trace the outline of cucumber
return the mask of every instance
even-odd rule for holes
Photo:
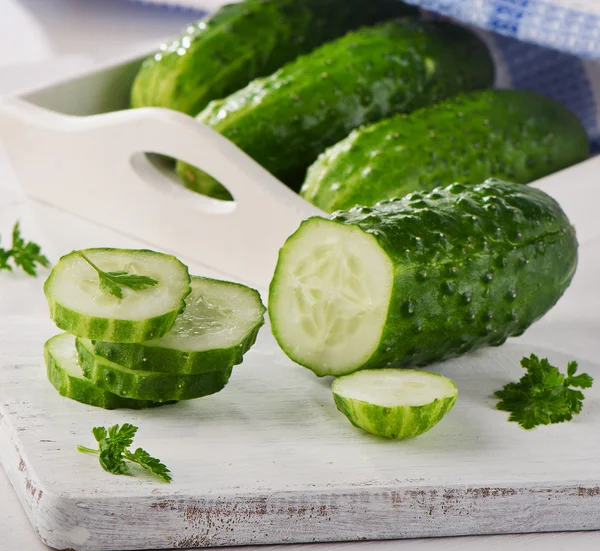
[[[194,375],[169,374],[140,370],[134,370],[117,364],[94,354],[94,348],[91,341],[77,338],[76,347],[83,373],[92,383],[103,389],[125,398],[162,402],[193,399],[216,393],[223,389],[227,383],[232,371],[232,367]]]
[[[183,374],[195,374],[218,370],[224,370],[242,362],[243,355],[254,344],[260,328],[264,323],[264,308],[258,292],[240,284],[193,276],[191,284],[192,290],[186,299],[186,309],[179,316],[170,332],[162,338],[139,344],[122,344],[94,341],[94,350],[96,354],[125,367],[150,371]]]
[[[164,336],[172,327],[178,315],[185,308],[185,299],[191,289],[188,268],[173,256],[147,250],[135,250],[98,248],[72,252],[62,257],[53,269],[45,284],[44,289],[48,302],[51,318],[58,327],[79,337],[120,343],[140,342]],[[121,271],[150,277],[157,281],[156,285],[138,290],[122,287],[123,298],[119,299],[100,287],[98,272],[82,257],[81,252],[103,271]]]
[[[335,379],[332,385],[333,397],[338,410],[344,414],[353,425],[373,434],[393,439],[401,439],[417,436],[431,429],[454,407],[458,394],[458,389],[453,381],[441,375],[420,370],[400,369],[373,369],[361,371]]]
[[[402,198],[383,201],[372,207],[359,207],[335,213],[328,218],[313,217],[303,222],[282,247],[269,293],[269,312],[273,333],[285,353],[296,362],[313,370],[318,376],[347,374],[362,368],[420,366],[464,353],[476,347],[502,344],[507,337],[520,335],[558,301],[576,272],[578,246],[574,228],[558,204],[542,190],[491,179],[478,186],[455,184],[426,193],[415,192]]]
[[[239,3],[224,6],[214,13],[188,26],[179,38],[162,46],[159,51],[144,61],[133,83],[131,94],[131,107],[156,106],[170,108],[196,116],[211,100],[226,96],[245,86],[254,78],[270,74],[286,63],[324,43],[340,36],[352,29],[408,14],[417,11],[396,0],[274,0],[246,0]]]
[[[75,337],[67,333],[63,333],[53,337],[46,342],[44,348],[44,354],[48,378],[51,383],[60,394],[71,399],[89,405],[109,409],[125,408],[134,409],[141,409],[163,404],[151,401],[145,401],[123,398],[105,390],[99,388],[83,376],[78,362],[75,344]]]
[[[589,149],[585,129],[577,117],[562,105],[546,97],[528,91],[506,90],[486,90],[455,97],[404,116],[397,116],[357,130],[322,154],[309,170],[300,195],[326,212],[350,208],[355,205],[370,206],[381,200],[404,195],[412,191],[429,191],[436,187],[457,181],[466,184],[476,184],[490,176],[525,184],[581,161],[587,157]]]
[[[493,82],[493,65],[486,46],[471,32],[444,22],[428,22],[408,18],[371,27],[366,27],[327,44],[283,67],[273,75],[253,81],[246,87],[222,100],[212,101],[196,118],[225,136],[283,182],[294,189],[299,189],[308,167],[324,149],[347,136],[351,130],[369,122],[374,122],[398,112],[407,112],[462,92],[491,86]],[[179,161],[177,169],[186,186],[198,192],[214,196],[218,185],[214,179],[191,166]]]

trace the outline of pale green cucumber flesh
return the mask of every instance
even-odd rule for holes
[[[340,375],[354,371],[366,363],[378,347],[385,322],[393,284],[393,265],[374,238],[357,227],[342,225],[326,219],[313,218],[301,225],[300,229],[288,240],[280,255],[275,276],[271,285],[269,312],[275,337],[290,358],[311,369],[318,375]]]
[[[399,439],[417,436],[433,428],[454,406],[458,393],[458,389],[453,381],[441,375],[420,370],[400,369],[374,369],[361,371],[338,378],[332,383],[332,391],[337,408],[349,419],[352,424],[372,434],[394,439]]]
[[[106,409],[116,409],[120,408],[139,409],[164,405],[153,401],[136,400],[128,398],[123,398],[100,388],[84,377],[78,362],[74,335],[63,333],[53,337],[47,341],[44,347],[44,353],[48,379],[60,395],[85,404]]]
[[[173,256],[147,250],[106,249],[74,251],[62,257],[53,269],[44,287],[49,306],[51,318],[58,327],[79,337],[114,342],[138,342],[161,337],[171,329],[179,313],[184,309],[186,296],[190,293],[190,278],[187,267]],[[107,272],[118,271],[151,277],[159,282],[155,285],[136,290],[121,285],[123,298],[117,298],[100,287],[98,274],[81,255],[81,251],[101,269]]]
[[[129,369],[94,354],[93,343],[85,339],[76,339],[76,346],[81,367],[85,376],[97,386],[120,396],[140,400],[150,400],[161,402],[192,399],[216,393],[223,389],[227,383],[233,367],[200,374],[192,375],[171,374]]]
[[[191,282],[192,292],[186,297],[186,308],[177,318],[171,331],[162,338],[138,344],[125,344],[94,341],[94,349],[96,354],[120,365],[132,369],[188,375],[226,369],[242,362],[243,356],[255,342],[260,328],[264,323],[265,308],[257,291],[240,284],[194,276]]]

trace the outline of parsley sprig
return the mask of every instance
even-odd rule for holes
[[[41,249],[39,245],[33,242],[26,242],[21,235],[19,222],[18,221],[13,225],[12,236],[12,245],[10,249],[5,249],[0,246],[0,270],[7,270],[12,271],[13,267],[9,262],[11,259],[15,267],[19,267],[28,274],[34,277],[37,276],[37,271],[38,265],[45,267],[49,267],[49,260],[41,253]]]
[[[134,290],[141,290],[154,285],[158,284],[158,281],[148,276],[133,274],[129,274],[125,271],[116,271],[106,272],[102,270],[89,259],[81,250],[78,254],[91,266],[95,269],[99,276],[99,284],[101,289],[120,299],[124,298],[121,286],[125,286]]]
[[[510,412],[509,421],[518,422],[524,429],[530,429],[538,425],[544,425],[569,421],[582,410],[584,397],[583,393],[570,387],[585,389],[592,386],[593,378],[586,373],[575,375],[578,366],[577,362],[572,361],[568,363],[566,376],[560,372],[558,368],[551,365],[547,359],[540,359],[532,353],[529,358],[524,357],[521,361],[522,367],[528,371],[519,381],[509,383],[500,390],[495,392],[495,396],[501,399],[496,406],[499,410]]]
[[[98,454],[100,464],[105,471],[113,474],[126,475],[130,473],[126,460],[138,464],[166,482],[171,482],[170,470],[158,459],[153,457],[145,450],[138,448],[133,452],[128,449],[132,444],[139,427],[126,423],[121,426],[117,424],[107,429],[103,427],[93,427],[92,432],[98,444],[98,450],[79,445],[77,446],[78,452]]]

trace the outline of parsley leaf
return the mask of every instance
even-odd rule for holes
[[[13,225],[12,236],[12,245],[10,249],[4,249],[0,247],[0,270],[6,269],[12,271],[13,267],[8,263],[11,259],[16,267],[19,267],[28,274],[32,276],[37,276],[37,265],[48,267],[49,263],[48,259],[41,253],[41,249],[38,244],[31,242],[26,242],[21,235],[19,222],[18,221]]]
[[[158,281],[150,277],[141,275],[129,274],[125,271],[118,271],[106,272],[102,270],[91,261],[83,252],[77,253],[91,266],[95,269],[99,276],[99,284],[101,289],[120,299],[124,298],[121,286],[125,286],[134,290],[141,290],[154,285],[158,284]]]
[[[577,362],[573,361],[567,365],[567,376],[561,373],[558,368],[551,365],[546,358],[540,360],[536,355],[532,354],[529,358],[524,357],[521,361],[522,367],[528,371],[519,381],[509,383],[500,390],[494,393],[500,400],[496,406],[500,410],[510,412],[509,421],[518,422],[524,429],[530,429],[538,425],[569,421],[582,410],[584,397],[583,393],[570,387],[585,389],[592,386],[593,378],[586,373],[575,375],[577,371]]]
[[[98,454],[100,464],[105,471],[113,474],[126,475],[130,473],[125,460],[136,463],[167,482],[171,482],[170,470],[158,459],[153,457],[143,449],[137,448],[134,453],[128,450],[132,443],[139,427],[126,423],[121,426],[115,425],[107,429],[103,427],[93,427],[92,432],[98,444],[98,449],[93,449],[82,446],[76,446],[79,452]]]
[[[140,465],[165,481],[170,482],[172,478],[169,474],[170,470],[158,459],[153,457],[147,452],[141,448],[137,448],[133,454],[126,450],[125,453],[125,458]]]

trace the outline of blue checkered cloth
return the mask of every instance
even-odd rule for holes
[[[578,115],[587,129],[594,153],[600,152],[600,0],[404,0],[436,14],[448,17],[482,30],[480,34],[494,53],[497,70],[497,86],[533,90],[558,100]]]
[[[444,16],[472,26],[482,37],[490,47],[495,58],[497,70],[497,86],[533,90],[556,99],[568,107],[579,116],[589,133],[593,152],[600,153],[600,0],[403,0],[407,3],[418,6],[435,16]],[[151,2],[204,9],[214,9],[219,0],[145,0]]]

